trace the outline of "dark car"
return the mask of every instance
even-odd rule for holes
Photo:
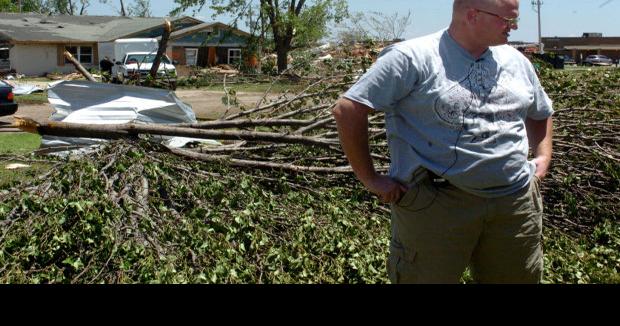
[[[576,62],[571,56],[567,55],[563,55],[564,64],[567,65],[576,65]]]
[[[14,95],[12,91],[13,89],[11,86],[1,81],[0,82],[0,116],[12,115],[16,112],[18,108],[18,104],[14,102]]]

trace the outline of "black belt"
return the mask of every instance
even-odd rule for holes
[[[410,182],[409,187],[413,185],[418,184],[427,180],[434,185],[438,187],[446,186],[450,184],[448,180],[442,177],[437,175],[431,171],[425,168],[421,167],[414,172]]]
[[[428,176],[430,181],[436,186],[445,186],[450,185],[450,182],[448,180],[441,176],[436,175],[436,174],[429,170],[428,171]]]

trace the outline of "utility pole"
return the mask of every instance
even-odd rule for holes
[[[542,54],[544,53],[544,45],[542,42],[541,21],[541,10],[542,0],[532,0],[533,9],[538,15],[538,35],[539,49],[539,53]]]

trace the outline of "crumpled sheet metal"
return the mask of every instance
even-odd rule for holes
[[[20,84],[14,83],[8,80],[3,81],[12,87],[13,87],[13,91],[14,95],[28,95],[36,92],[40,92],[44,91],[43,89],[36,85],[26,84]]]
[[[49,120],[74,123],[93,124],[121,124],[131,122],[156,123],[161,124],[196,123],[196,118],[191,106],[183,102],[171,91],[160,89],[132,86],[98,83],[87,81],[64,81],[49,87],[48,92],[48,99],[55,111]],[[49,147],[79,145],[93,145],[106,141],[98,139],[46,136],[42,140],[42,147]],[[175,137],[161,137],[167,140],[168,144],[179,148],[194,139]]]

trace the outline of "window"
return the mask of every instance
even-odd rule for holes
[[[228,64],[237,64],[241,62],[241,49],[228,49]]]
[[[93,63],[93,52],[92,47],[80,47],[79,60],[80,63],[84,63],[89,64]]]
[[[9,58],[9,48],[0,48],[0,60],[8,60]]]
[[[187,48],[185,49],[186,65],[191,66],[195,66],[197,65],[198,49],[194,48]]]
[[[93,62],[93,48],[90,46],[68,46],[64,49],[71,53],[76,60],[80,63],[85,64],[92,64]],[[70,63],[66,58],[65,59],[65,63]]]
[[[123,62],[127,64],[132,63],[141,63],[139,64],[146,63],[153,63],[155,59],[156,55],[154,54],[147,54],[149,55],[141,54],[132,54],[126,56],[126,60]],[[166,55],[162,55],[160,63],[171,64],[171,62],[167,56]]]

